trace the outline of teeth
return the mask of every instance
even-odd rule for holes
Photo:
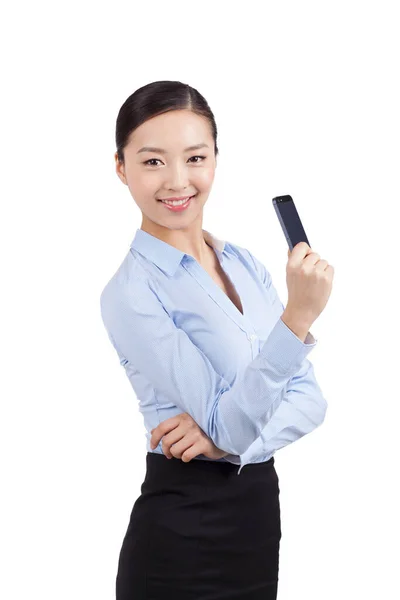
[[[177,201],[163,201],[162,199],[162,202],[170,205],[177,206],[181,205],[186,203],[190,198],[186,198],[188,199]]]

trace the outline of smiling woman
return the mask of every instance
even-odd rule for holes
[[[124,102],[118,115],[116,136],[117,150],[115,154],[116,172],[123,183],[127,185],[134,200],[142,213],[141,229],[194,257],[201,266],[209,263],[209,253],[202,231],[203,208],[208,199],[214,179],[218,151],[216,139],[217,130],[214,118],[206,101],[194,88],[181,83],[164,81],[152,83],[138,90]]]
[[[123,262],[101,293],[101,314],[106,330],[137,396],[147,431],[146,475],[134,505],[119,555],[115,600],[234,598],[238,600],[275,600],[277,595],[279,556],[281,533],[278,477],[274,465],[274,451],[308,433],[322,422],[326,405],[306,357],[317,342],[309,335],[304,343],[280,318],[283,308],[266,267],[246,249],[219,239],[202,228],[203,210],[214,182],[217,154],[217,127],[209,105],[197,90],[182,82],[157,81],[138,89],[123,103],[116,122],[116,171],[142,213],[142,222]],[[267,433],[269,446],[264,448],[262,432]]]

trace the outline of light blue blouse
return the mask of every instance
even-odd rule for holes
[[[233,243],[220,240],[206,230],[202,230],[205,241],[214,249],[222,268],[231,280],[241,300],[243,315],[196,259],[141,229],[138,229],[123,261],[101,292],[100,303],[103,323],[136,395],[146,428],[147,451],[162,453],[161,441],[155,450],[150,449],[151,430],[165,420],[184,411],[190,415],[216,446],[230,454],[218,460],[239,465],[238,475],[245,464],[267,461],[279,449],[293,442],[322,424],[328,406],[315,377],[313,365],[307,357],[318,341],[309,332],[304,343],[280,319],[284,309],[267,269],[250,251]],[[212,460],[201,454],[195,460]]]

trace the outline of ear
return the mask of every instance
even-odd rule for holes
[[[124,167],[119,161],[117,155],[117,153],[116,152],[114,156],[115,160],[115,169],[118,176],[122,182],[126,185],[127,185],[127,181],[126,180]]]

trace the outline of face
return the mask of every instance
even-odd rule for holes
[[[215,175],[216,159],[214,152],[214,142],[208,121],[204,118],[188,110],[174,110],[167,113],[156,116],[139,126],[131,135],[130,140],[124,150],[125,165],[120,164],[115,152],[116,171],[121,180],[128,186],[131,194],[143,214],[142,229],[155,233],[161,228],[191,230],[192,227],[201,227],[204,206],[209,196]],[[186,209],[179,211],[172,211],[158,199],[163,198],[193,196]],[[190,150],[186,148],[200,144],[202,147]],[[145,147],[159,148],[159,150],[141,150]]]

